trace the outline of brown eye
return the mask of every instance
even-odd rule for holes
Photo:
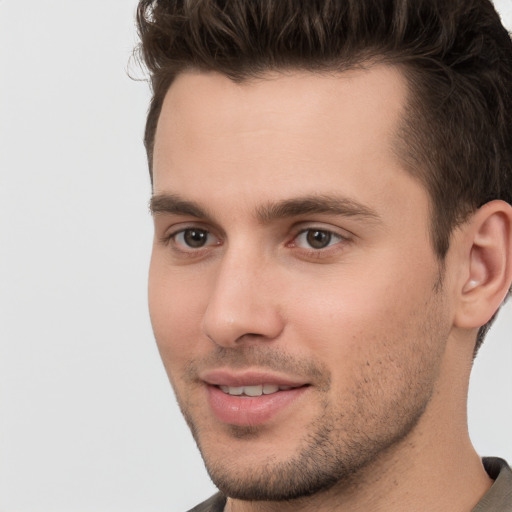
[[[306,232],[306,240],[309,246],[314,249],[322,249],[330,245],[332,238],[332,233],[327,231],[317,230],[312,229]]]
[[[167,242],[176,254],[187,254],[187,256],[197,256],[204,255],[204,251],[213,248],[213,247],[222,245],[222,240],[207,229],[193,226],[176,231],[167,238]]]
[[[198,229],[185,229],[182,235],[184,244],[191,248],[200,248],[206,245],[208,238],[208,232],[204,230]]]
[[[320,251],[341,243],[346,240],[342,235],[327,229],[311,227],[302,231],[295,237],[293,245],[298,248],[309,250]]]

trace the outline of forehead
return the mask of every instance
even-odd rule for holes
[[[224,76],[214,73],[189,72],[179,75],[166,95],[156,132],[153,164],[155,193],[177,193],[199,203],[208,198],[211,207],[219,206],[234,209],[238,200],[246,206],[258,207],[258,201],[278,201],[301,195],[341,193],[360,202],[381,203],[383,208],[389,208],[389,203],[400,189],[409,187],[411,178],[403,169],[395,148],[396,134],[400,125],[407,97],[406,81],[398,69],[390,66],[377,65],[370,68],[327,74],[304,72],[274,73],[238,84]]]
[[[168,149],[169,144],[193,144],[201,134],[213,143],[220,144],[225,136],[245,137],[253,140],[271,130],[288,134],[291,140],[298,137],[302,142],[311,141],[312,146],[323,139],[328,146],[331,142],[336,145],[343,144],[344,140],[358,138],[362,144],[382,138],[389,142],[397,128],[404,106],[407,93],[406,82],[398,69],[390,66],[377,65],[368,69],[354,70],[337,73],[314,73],[302,71],[268,74],[260,78],[237,83],[218,73],[188,72],[178,75],[166,95],[158,123],[155,142],[155,157],[157,161],[162,151]]]

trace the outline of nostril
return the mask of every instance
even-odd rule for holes
[[[212,295],[205,311],[202,323],[202,330],[207,339],[218,346],[234,347],[242,343],[259,343],[277,338],[284,328],[284,323],[278,307],[265,296],[258,294],[240,297],[232,293],[228,293],[228,289],[219,287],[217,293]]]

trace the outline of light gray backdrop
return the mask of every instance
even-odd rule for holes
[[[148,97],[147,84],[127,78],[128,59],[136,39],[133,18],[136,0],[0,0],[0,512],[137,512],[185,510],[214,491],[175,403],[153,340],[146,306],[146,279],[152,229],[147,207],[150,190],[141,138]],[[476,362],[470,397],[470,426],[473,439],[481,454],[501,455],[512,461],[512,306],[508,304]],[[499,0],[498,5],[508,26],[512,26],[512,0]]]

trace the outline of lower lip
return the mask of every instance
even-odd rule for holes
[[[267,422],[289,406],[301,395],[306,391],[307,386],[281,391],[267,395],[262,395],[257,397],[237,396],[230,395],[225,393],[215,386],[207,385],[209,405],[214,414],[221,422],[232,425],[241,426],[256,426]]]

